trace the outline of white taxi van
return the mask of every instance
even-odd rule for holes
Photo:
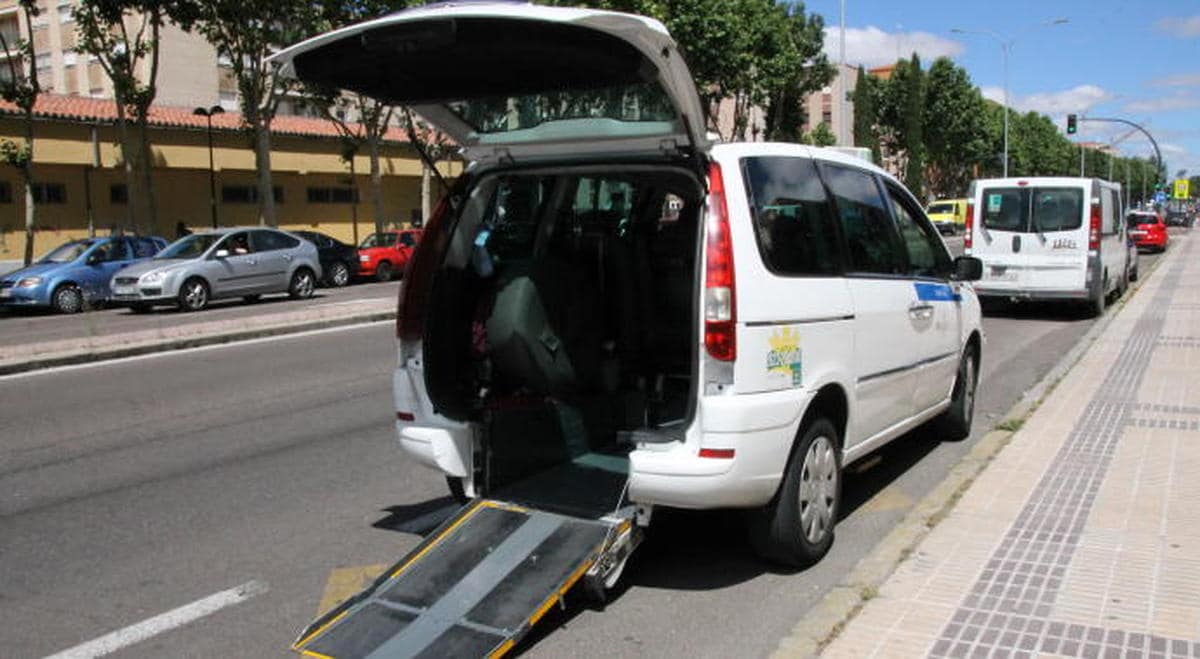
[[[833,541],[843,467],[929,420],[948,439],[965,437],[970,430],[982,344],[978,301],[969,282],[980,275],[978,259],[953,259],[912,194],[879,167],[834,151],[787,144],[714,144],[706,134],[703,107],[678,49],[661,22],[624,13],[527,5],[471,3],[409,10],[314,38],[275,56],[284,74],[410,106],[459,143],[470,166],[436,210],[405,276],[399,302],[394,397],[400,446],[416,460],[444,473],[456,491],[598,516],[632,505],[644,525],[654,506],[752,509],[753,543],[765,557],[791,565],[814,562]]]
[[[972,183],[964,242],[965,252],[982,260],[984,268],[983,277],[975,286],[979,296],[1041,300],[1073,300],[1085,304],[1095,316],[1103,313],[1108,299],[1121,294],[1127,287],[1136,264],[1130,262],[1120,185],[1095,178],[1034,177],[978,180]]]

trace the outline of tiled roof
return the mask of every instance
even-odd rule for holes
[[[116,104],[114,100],[53,94],[40,94],[35,107],[35,116],[45,119],[54,119],[92,123],[98,121],[107,123],[115,122],[117,117]],[[277,134],[304,136],[337,137],[341,135],[333,122],[325,119],[279,115],[272,122],[272,133]],[[160,127],[202,129],[206,127],[206,117],[193,115],[193,108],[155,104],[150,108],[149,125]],[[213,129],[236,130],[246,128],[242,116],[239,112],[228,111],[213,117]],[[407,142],[408,138],[404,131],[396,127],[390,127],[385,136],[386,141]],[[17,107],[12,103],[0,99],[0,115],[11,115],[20,113]]]

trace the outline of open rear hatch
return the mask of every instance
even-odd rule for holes
[[[308,656],[341,659],[368,657],[498,657],[511,650],[524,634],[583,577],[612,567],[632,549],[630,520],[613,518],[586,520],[490,500],[478,500],[465,507],[361,593],[321,616],[301,633],[293,648]]]
[[[504,3],[470,3],[407,10],[309,39],[271,57],[283,74],[320,87],[355,91],[388,103],[408,105],[463,146],[465,156],[472,161],[504,161],[565,154],[654,153],[669,149],[707,148],[702,106],[687,68],[665,27],[655,19],[613,12]]]

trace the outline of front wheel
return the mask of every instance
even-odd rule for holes
[[[202,279],[196,278],[192,278],[184,282],[179,292],[178,299],[179,308],[183,311],[192,312],[202,310],[207,307],[210,296],[210,292],[207,284]]]
[[[391,280],[393,276],[393,269],[391,263],[384,261],[378,264],[376,268],[376,279],[381,282],[386,282]]]
[[[52,307],[57,313],[66,314],[73,314],[83,311],[84,305],[82,291],[76,286],[72,284],[63,284],[54,291],[51,302]]]
[[[289,295],[294,299],[306,299],[312,297],[315,287],[315,278],[313,272],[307,268],[300,268],[293,274],[288,291]]]
[[[799,439],[789,460],[782,484],[774,499],[766,506],[750,513],[751,542],[758,554],[767,560],[792,567],[804,567],[815,563],[827,553],[833,542],[835,525],[839,514],[841,487],[840,439],[836,427],[826,418],[818,417],[802,427]]]
[[[937,422],[940,434],[947,440],[956,441],[964,439],[969,436],[972,424],[978,381],[978,363],[975,346],[970,345],[963,353],[957,373],[952,394],[950,407],[939,416]]]

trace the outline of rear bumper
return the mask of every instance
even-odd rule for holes
[[[800,420],[800,414],[806,407],[811,394],[796,390],[778,392],[705,398],[702,402],[702,418],[711,420],[696,443],[691,442],[640,448],[630,454],[630,497],[634,502],[694,509],[729,508],[746,508],[764,505],[773,497],[780,483]],[[711,458],[698,456],[699,447],[735,450],[732,458]]]

